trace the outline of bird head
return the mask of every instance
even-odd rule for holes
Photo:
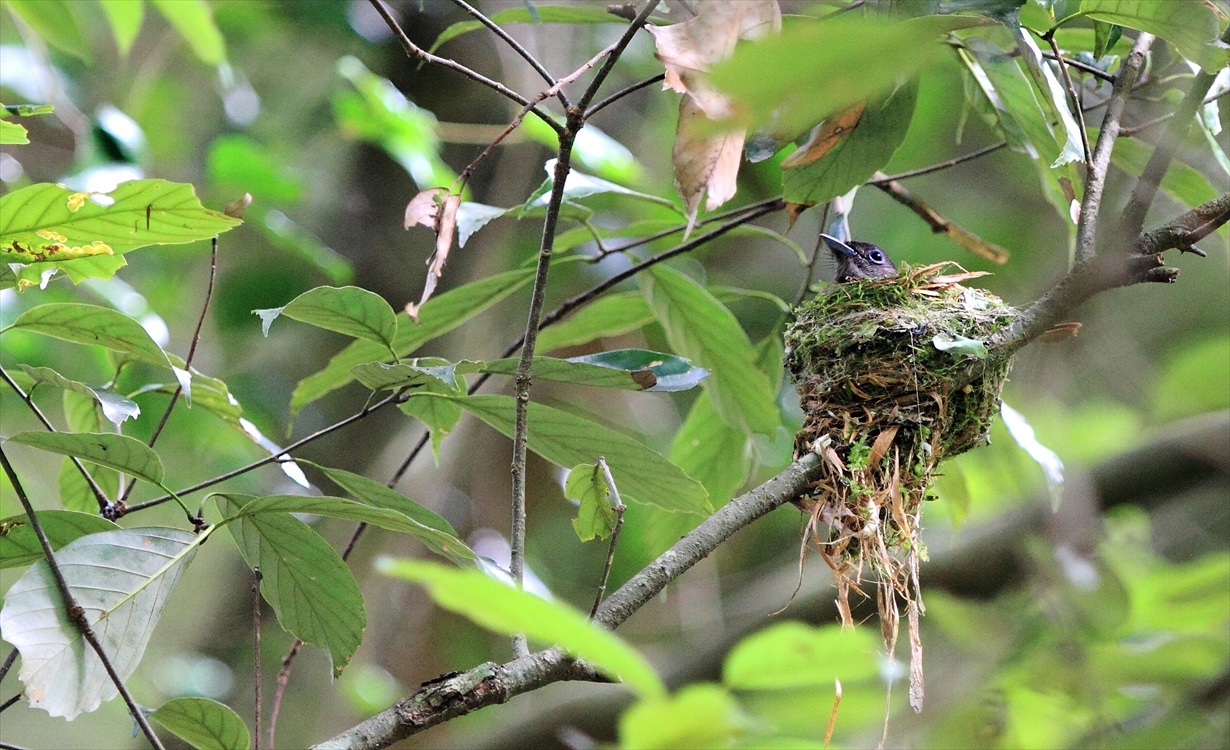
[[[870,243],[858,241],[843,242],[827,234],[820,234],[835,260],[835,283],[843,283],[858,279],[895,277],[897,273],[895,266],[884,251]]]

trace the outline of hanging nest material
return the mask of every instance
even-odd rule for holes
[[[787,366],[794,378],[806,419],[794,442],[798,455],[820,447],[822,475],[799,505],[811,515],[807,533],[834,572],[843,624],[853,624],[848,598],[852,590],[866,595],[861,585],[874,585],[886,650],[894,652],[902,603],[906,606],[911,647],[910,699],[916,712],[922,707],[921,647],[917,619],[923,611],[918,566],[925,553],[919,538],[921,510],[940,461],[987,443],[990,426],[1000,407],[999,397],[1009,364],[986,362],[985,338],[1011,322],[1017,312],[992,294],[959,284],[982,273],[939,274],[947,263],[916,269],[905,268],[898,278],[841,283],[799,307],[785,337]]]

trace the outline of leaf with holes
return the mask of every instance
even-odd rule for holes
[[[82,536],[61,549],[55,556],[66,583],[121,679],[134,673],[154,628],[182,572],[207,534],[198,535],[172,528],[142,528],[110,531]],[[31,706],[68,719],[95,709],[118,692],[92,647],[84,641],[77,626],[68,620],[61,594],[45,560],[34,564],[6,593],[4,605],[0,612],[0,637],[15,646],[22,656],[19,676]]]
[[[145,246],[187,243],[212,238],[242,223],[237,219],[203,208],[191,185],[160,180],[134,180],[121,184],[109,193],[76,192],[58,184],[40,183],[0,196],[0,257],[6,262],[35,263],[49,261],[62,261],[97,255],[120,255]]]

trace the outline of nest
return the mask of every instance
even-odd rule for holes
[[[821,476],[798,505],[811,515],[806,532],[834,572],[843,624],[853,624],[849,603],[851,590],[867,596],[862,585],[874,585],[886,649],[890,655],[895,649],[901,605],[906,607],[911,647],[910,705],[922,709],[921,647],[917,621],[923,610],[918,568],[926,553],[918,537],[922,509],[940,461],[987,443],[990,426],[1000,407],[999,397],[1009,364],[988,359],[982,341],[1011,322],[1017,312],[992,294],[959,284],[982,273],[939,274],[947,263],[916,269],[904,269],[898,278],[856,281],[836,286],[796,309],[794,322],[785,334],[786,364],[794,379],[806,419],[794,443],[797,455],[816,449],[822,457]]]

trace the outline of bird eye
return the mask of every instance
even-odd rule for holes
[[[872,250],[868,256],[871,261],[875,263],[880,263],[884,262],[885,258],[884,254],[877,250]]]

